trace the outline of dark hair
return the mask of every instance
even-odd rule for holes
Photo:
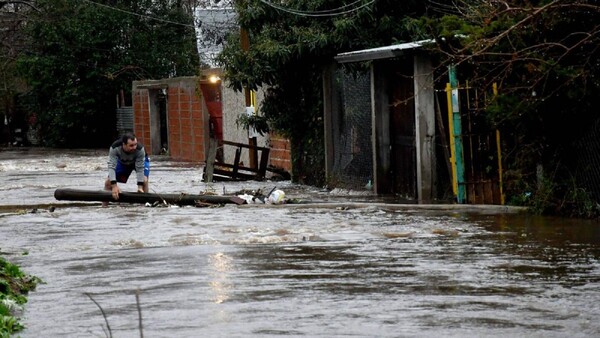
[[[136,137],[134,133],[132,132],[125,132],[122,136],[122,142],[123,144],[127,144],[128,142],[128,140],[136,140]]]

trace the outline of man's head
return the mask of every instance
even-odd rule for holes
[[[129,132],[126,132],[122,137],[123,146],[123,150],[128,153],[131,153],[137,150],[137,141],[136,137],[133,133]]]

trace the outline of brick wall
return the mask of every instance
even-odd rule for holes
[[[150,127],[149,95],[148,89],[137,89],[139,90],[134,90],[133,95],[134,121],[134,132],[138,140],[147,150],[152,149]]]
[[[161,80],[134,81],[133,88],[134,114],[134,131],[139,140],[151,154],[153,136],[150,131],[151,119],[150,95],[149,90],[166,88],[167,94],[167,110],[168,148],[170,157],[175,160],[204,161],[208,144],[208,110],[202,101],[199,86],[199,79],[195,77],[187,77]]]
[[[283,169],[291,173],[292,166],[291,165],[291,153],[290,144],[289,140],[280,136],[274,134],[270,134],[270,145],[269,164],[274,167]]]
[[[169,137],[169,153],[172,158],[178,160],[190,160],[205,161],[206,151],[208,143],[207,122],[207,111],[201,102],[201,98],[198,87],[198,81],[180,81],[177,86],[169,86],[167,91],[168,99],[167,109],[168,113]]]

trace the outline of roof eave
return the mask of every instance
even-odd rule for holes
[[[430,39],[428,40],[424,40],[382,47],[360,50],[337,54],[334,58],[337,61],[341,63],[357,62],[381,59],[392,58],[404,55],[408,52],[416,49],[420,49],[423,45],[434,42],[434,41]]]
[[[402,50],[382,50],[384,51],[371,52],[359,53],[355,53],[346,55],[340,54],[335,57],[335,60],[341,63],[345,63],[366,61],[380,59],[392,58],[400,56],[406,53]]]

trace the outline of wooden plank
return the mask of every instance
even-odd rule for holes
[[[483,182],[484,188],[484,199],[483,204],[493,204],[493,182],[490,180],[486,180]]]
[[[222,140],[221,143],[224,145],[230,145],[238,147],[246,148],[251,149],[255,149],[263,151],[263,150],[267,150],[270,148],[256,146],[254,145],[250,145],[242,143],[233,142],[233,141]]]
[[[492,179],[492,193],[493,203],[491,204],[502,204],[501,199],[499,185],[498,181]]]
[[[419,203],[430,203],[434,199],[436,194],[435,187],[436,176],[434,170],[436,166],[435,145],[433,141],[435,136],[435,120],[433,68],[430,57],[426,55],[416,54],[414,57],[414,66],[413,70],[415,98],[414,106],[415,114],[415,135],[416,157],[417,195]]]
[[[214,166],[215,168],[219,168],[221,169],[226,168],[233,169],[235,166],[233,164],[223,163],[215,163]],[[257,173],[258,171],[259,170],[255,169],[239,165],[238,166],[237,165],[238,171],[246,171],[253,172]]]
[[[474,202],[477,204],[484,204],[485,202],[485,194],[484,183],[482,180],[478,179],[476,184],[477,190],[477,195],[478,197],[476,201]]]
[[[233,167],[231,174],[232,178],[236,178],[237,172],[238,174],[240,158],[241,154],[241,148],[237,148],[236,151],[234,160]]]
[[[268,162],[270,150],[266,148],[266,150],[261,151],[261,156],[257,175],[257,179],[260,180],[264,179],[266,173],[266,169],[268,165]]]
[[[249,146],[250,144],[249,151],[249,162],[250,167],[258,169],[258,160],[257,162],[258,156],[257,145],[257,141],[256,137],[253,137],[249,138]]]
[[[251,180],[255,179],[256,176],[238,172],[234,175],[232,175],[232,172],[227,170],[223,170],[217,169],[215,167],[214,174],[215,175],[229,176],[232,180]],[[213,176],[213,179],[215,179],[215,176]]]
[[[336,74],[337,66],[336,62],[330,62],[323,70],[323,112],[325,151],[325,177],[333,177],[334,173],[334,159],[336,146],[336,142],[340,139],[340,117],[339,110],[340,104],[339,100],[340,94],[336,86]]]
[[[216,156],[218,144],[218,140],[214,139],[215,138],[210,138],[209,145],[208,156],[206,160],[205,170],[204,175],[204,181],[209,183],[213,181],[213,175]]]
[[[476,203],[477,196],[475,186],[477,184],[470,182],[468,182],[467,185],[467,199],[469,204],[473,204]]]

